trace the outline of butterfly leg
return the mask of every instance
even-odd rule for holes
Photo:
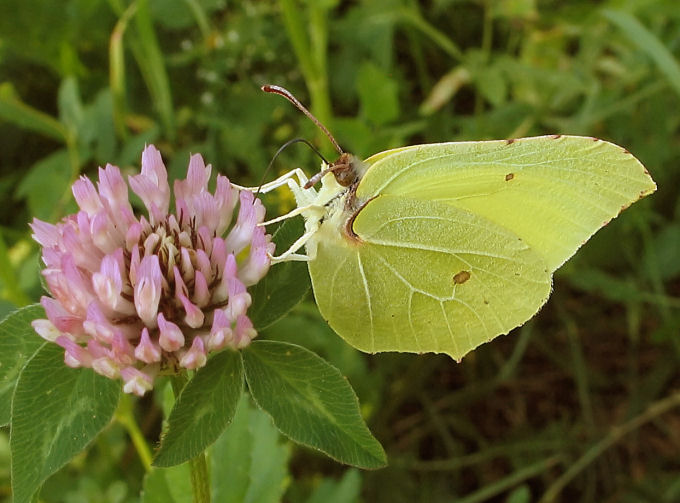
[[[240,190],[245,190],[253,192],[258,191],[262,193],[267,193],[280,187],[287,184],[289,180],[296,176],[299,181],[299,185],[303,186],[307,183],[308,179],[302,170],[297,168],[286,173],[278,178],[259,187],[246,187],[231,183],[233,184],[231,185]]]
[[[290,246],[288,250],[277,256],[270,256],[272,264],[290,261],[310,261],[314,259],[316,255],[316,251],[315,249],[307,255],[295,253],[302,248],[310,238],[318,231],[318,225],[314,228],[310,228]]]
[[[265,227],[271,224],[291,218],[304,213],[310,210],[323,211],[323,206],[310,204],[306,206],[299,207],[283,215],[277,217],[268,221],[257,224],[259,226],[263,226]]]

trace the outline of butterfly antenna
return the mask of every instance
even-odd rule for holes
[[[272,158],[265,171],[263,174],[261,182],[255,194],[257,197],[264,183],[265,178],[268,172],[269,172],[278,156],[288,147],[293,144],[298,143],[303,143],[307,145],[325,164],[329,164],[328,162],[318,149],[307,140],[303,138],[295,138],[284,143],[277,151]]]
[[[340,155],[344,153],[344,152],[331,134],[323,124],[298,100],[287,90],[281,86],[271,85],[265,85],[260,88],[265,92],[277,94],[283,96],[291,102],[311,120],[312,120],[327,137],[331,142]]]

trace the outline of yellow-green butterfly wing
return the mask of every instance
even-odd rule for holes
[[[315,258],[308,263],[317,305],[330,326],[353,346],[365,351],[444,352],[458,359],[479,345],[524,323],[540,309],[550,293],[552,272],[576,251],[594,232],[630,204],[656,188],[639,161],[618,146],[588,137],[536,137],[512,141],[446,143],[415,146],[383,152],[366,160],[367,169],[356,188],[356,205],[347,204],[353,193],[337,185],[330,174],[324,178],[324,188],[338,195],[330,199],[318,230],[307,244]]]
[[[536,251],[544,257],[551,271],[557,269],[595,232],[629,205],[655,190],[655,184],[640,162],[622,147],[595,138],[567,136],[548,136],[513,140],[449,143],[413,146],[377,154],[365,161],[370,167],[356,191],[359,198],[369,198],[377,194],[392,194],[404,197],[437,201],[463,209],[497,223],[521,237]]]
[[[436,202],[385,195],[372,200],[357,216],[353,227],[361,242],[348,241],[341,235],[319,241],[316,259],[309,263],[317,304],[332,328],[354,346],[367,352],[386,351],[443,352],[457,359],[484,342],[528,320],[546,300],[550,292],[551,276],[542,258],[516,236],[499,226],[471,213]]]

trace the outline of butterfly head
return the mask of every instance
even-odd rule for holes
[[[317,183],[328,173],[333,173],[338,184],[343,187],[350,187],[356,184],[361,178],[365,171],[364,164],[355,156],[344,151],[339,145],[335,139],[324,125],[298,100],[289,91],[282,87],[273,85],[266,85],[261,87],[264,92],[277,94],[286,98],[315,123],[331,142],[340,156],[336,161],[328,165],[318,173],[311,178],[303,187],[307,190]]]
[[[336,161],[329,166],[328,170],[333,173],[338,184],[344,187],[349,187],[358,181],[363,173],[362,167],[363,163],[354,155],[344,152],[340,156]]]

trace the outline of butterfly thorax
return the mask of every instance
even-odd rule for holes
[[[337,166],[339,162],[346,164],[339,170],[328,171],[321,181],[321,185],[309,209],[303,213],[306,231],[317,229],[306,245],[308,255],[315,256],[317,247],[319,243],[349,246],[356,245],[359,241],[351,226],[354,219],[365,203],[356,197],[356,189],[365,171],[363,163],[354,156],[347,154],[343,154],[340,159],[329,167]],[[352,181],[348,186],[342,185],[348,181],[351,177]]]
[[[367,169],[367,165],[353,154],[343,153],[335,162],[331,164],[328,170],[333,174],[338,185],[343,187],[347,187],[346,197],[344,197],[344,209],[351,215],[360,209],[366,202],[358,200],[356,194],[357,188]]]

